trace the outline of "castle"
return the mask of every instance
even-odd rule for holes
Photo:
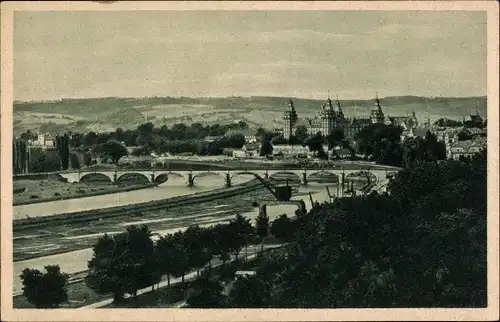
[[[385,117],[377,94],[375,101],[375,106],[372,110],[369,118],[346,118],[344,114],[340,103],[337,96],[335,105],[329,96],[315,117],[301,119],[299,118],[292,100],[290,98],[288,106],[283,116],[284,126],[282,130],[283,136],[287,140],[294,135],[298,126],[306,126],[308,135],[313,135],[319,132],[324,136],[328,135],[334,131],[339,130],[343,132],[346,139],[351,140],[355,138],[356,134],[360,132],[362,128],[372,124],[389,124],[401,126],[405,131],[418,126],[418,121],[414,111],[412,116]]]

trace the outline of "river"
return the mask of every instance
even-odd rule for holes
[[[225,187],[225,179],[215,175],[196,179],[196,187],[188,187],[185,179],[174,177],[165,183],[153,188],[149,188],[125,192],[121,192],[96,196],[30,204],[17,206],[13,207],[13,220],[31,217],[36,217],[49,216],[55,214],[105,208],[163,199],[217,189]],[[232,179],[234,185],[244,183],[254,178],[251,176],[238,176]]]
[[[21,292],[22,286],[19,276],[24,268],[35,268],[41,270],[47,265],[60,265],[62,271],[69,274],[86,270],[88,261],[92,258],[92,244],[104,233],[113,234],[121,232],[128,226],[134,224],[148,224],[153,233],[164,234],[185,229],[190,225],[197,224],[202,227],[228,221],[238,213],[253,220],[258,214],[258,209],[252,206],[252,201],[275,199],[264,187],[248,193],[234,197],[183,207],[149,212],[138,217],[133,216],[107,219],[86,224],[71,224],[58,227],[48,227],[44,229],[35,229],[14,234],[14,260],[27,256],[35,256],[36,258],[15,261],[13,269],[14,274],[13,289],[15,295]],[[155,188],[84,198],[46,203],[18,206],[35,211],[48,215],[59,212],[65,212],[134,203],[166,198],[219,188],[224,184],[223,180],[211,178],[203,178],[195,188],[189,188],[183,185],[165,184]],[[298,191],[292,199],[305,201],[307,209],[312,208],[308,193],[311,192],[315,201],[323,202],[329,199],[326,189],[327,185],[334,196],[337,190],[337,183],[311,183],[307,186],[300,186]],[[293,216],[296,208],[290,205],[268,206],[267,212],[271,221],[282,214]],[[49,255],[52,250],[64,252],[66,248],[70,251],[59,254]],[[252,178],[241,177],[235,184],[247,181]]]

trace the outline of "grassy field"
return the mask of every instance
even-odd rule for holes
[[[84,182],[72,183],[64,182],[55,178],[49,178],[44,180],[14,180],[13,185],[14,191],[19,191],[19,193],[14,193],[13,198],[14,205],[65,199],[72,198],[76,198],[99,194],[113,193],[127,189],[147,187],[150,186],[143,182],[132,183],[128,182],[123,184],[115,185],[105,181]]]

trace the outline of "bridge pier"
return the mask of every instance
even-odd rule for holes
[[[229,188],[232,186],[231,177],[230,173],[228,171],[226,174],[226,187]]]
[[[116,170],[113,175],[112,183],[115,184],[116,184],[118,176]]]
[[[304,186],[308,184],[307,175],[307,173],[305,169],[304,172],[302,174],[302,183]]]
[[[267,168],[264,175],[265,180],[266,179],[269,179],[269,174]]]
[[[150,181],[153,182],[155,181],[155,176],[154,172],[153,172],[150,177]]]
[[[266,216],[267,214],[267,206],[266,204],[262,204],[259,208],[259,216]]]
[[[191,171],[188,175],[188,187],[194,187],[194,177]]]
[[[341,188],[341,194],[343,195],[345,188],[345,174],[343,171],[340,179],[342,181],[340,182]]]

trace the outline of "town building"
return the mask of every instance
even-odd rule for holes
[[[245,156],[248,157],[252,158],[255,157],[259,157],[260,153],[260,144],[256,143],[247,143],[249,144],[245,144],[242,148],[243,151],[245,151]]]
[[[245,138],[245,143],[255,143],[257,142],[257,138],[254,132],[249,129],[230,129],[232,130],[228,130],[224,136],[225,138],[230,137],[236,135],[243,135]]]
[[[486,142],[487,142],[485,138],[477,138],[473,140],[458,141],[450,143],[446,145],[447,158],[451,159],[458,160],[462,157],[471,157],[479,153],[486,148]]]
[[[479,114],[478,110],[476,108],[476,114],[474,115],[472,114],[470,115],[468,120],[464,119],[466,118],[464,117],[463,121],[465,129],[466,128],[482,128],[486,127],[486,125],[485,121]]]
[[[38,134],[36,140],[29,140],[29,145],[34,147],[38,147],[44,149],[51,148],[55,148],[56,146],[56,141],[55,137],[51,134]]]
[[[274,145],[273,148],[273,155],[282,155],[287,158],[292,157],[307,157],[312,154],[311,153],[308,147],[306,147],[299,145]]]

